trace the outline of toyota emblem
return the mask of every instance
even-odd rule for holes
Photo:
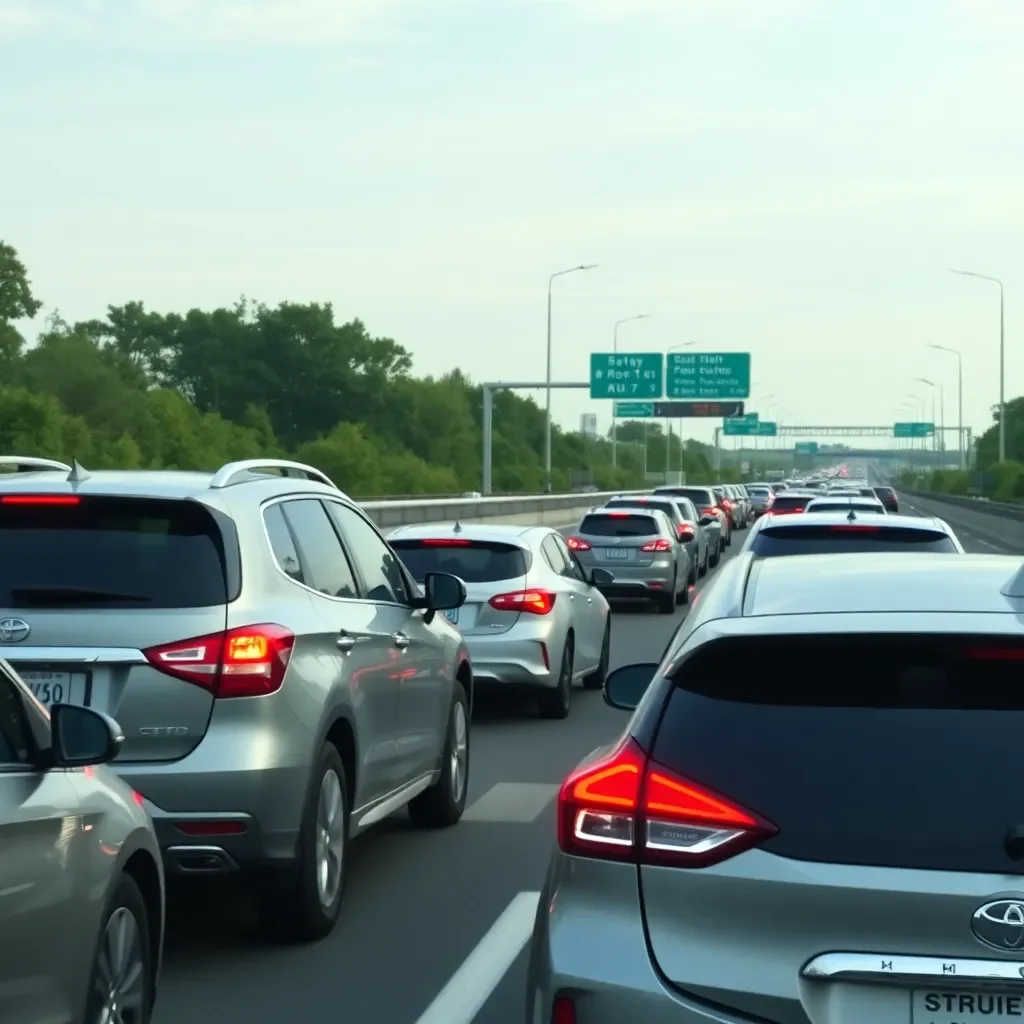
[[[1015,899],[1001,899],[984,904],[974,912],[972,919],[972,929],[977,939],[984,944],[994,949],[1006,951],[1014,951],[1024,949],[1024,901]]]
[[[4,618],[0,620],[0,642],[7,643],[17,643],[27,638],[31,630],[30,625],[22,619],[16,618]]]

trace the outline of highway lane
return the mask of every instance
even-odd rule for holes
[[[523,1024],[525,973],[521,950],[526,918],[533,922],[529,895],[520,900],[513,936],[499,937],[496,952],[482,965],[473,962],[426,1018],[422,1016],[517,894],[539,891],[554,838],[554,797],[563,778],[588,751],[613,739],[628,717],[605,706],[600,693],[577,690],[567,721],[539,721],[530,703],[482,696],[473,725],[470,790],[466,816],[454,829],[430,833],[413,828],[402,811],[352,844],[343,917],[334,933],[318,945],[281,948],[258,939],[243,894],[224,891],[224,885],[168,891],[169,923],[165,966],[154,1024],[188,1020],[194,1024],[279,1024],[300,1014],[304,1020],[374,1021],[389,1024],[466,1024],[472,1019],[458,1001],[479,1002],[510,958],[516,958],[476,1019],[481,1024]],[[645,608],[618,606],[613,617],[611,665],[658,660],[687,607],[671,618]],[[744,534],[737,534],[726,555],[739,548]],[[697,589],[715,576],[713,569]]]

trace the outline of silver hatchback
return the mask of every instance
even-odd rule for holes
[[[633,509],[597,509],[585,516],[568,543],[586,569],[602,568],[611,574],[611,581],[598,583],[602,592],[610,598],[641,598],[655,602],[664,614],[674,614],[678,602],[688,603],[690,577],[695,570],[691,565],[686,545],[666,515],[659,510],[640,507]]]

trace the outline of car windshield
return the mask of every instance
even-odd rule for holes
[[[584,517],[579,530],[582,535],[616,537],[654,536],[660,533],[657,521],[654,517],[640,514],[620,513],[605,514],[597,513]]]
[[[898,528],[861,524],[837,524],[788,527],[770,527],[760,530],[751,541],[749,552],[759,557],[868,551],[952,553],[958,553],[956,545],[946,534],[928,529]]]
[[[511,544],[450,538],[391,540],[391,546],[413,577],[421,583],[429,572],[443,572],[457,576],[467,583],[481,583],[512,579],[526,575],[528,568],[527,554],[522,548]]]

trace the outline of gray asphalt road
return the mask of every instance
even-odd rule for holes
[[[570,719],[562,722],[538,721],[528,704],[484,699],[474,724],[470,804],[462,824],[445,832],[416,831],[401,813],[352,845],[344,919],[332,936],[313,946],[286,948],[262,943],[254,934],[244,900],[216,891],[172,891],[169,895],[171,913],[165,970],[155,1024],[280,1024],[298,1019],[413,1024],[523,1024],[526,955],[522,951],[554,836],[553,801],[560,781],[588,751],[614,738],[627,717],[604,706],[599,693],[577,691]],[[612,665],[658,660],[686,609],[671,619],[653,612],[618,608],[613,623]],[[992,547],[963,534],[967,550],[992,554]]]

